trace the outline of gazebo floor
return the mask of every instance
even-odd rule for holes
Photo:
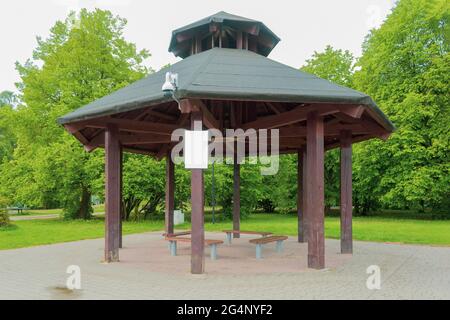
[[[307,243],[297,243],[296,238],[292,237],[285,241],[283,251],[279,254],[275,249],[275,243],[266,244],[263,249],[263,259],[256,259],[256,246],[248,242],[256,236],[243,235],[238,239],[233,239],[231,246],[225,243],[224,233],[206,233],[204,238],[222,240],[224,244],[217,246],[217,260],[210,260],[209,247],[205,247],[205,273],[218,275],[225,274],[232,274],[236,275],[251,274],[284,273],[308,271],[307,264]],[[120,250],[120,263],[130,264],[149,271],[170,274],[185,274],[190,273],[190,256],[191,250],[190,243],[177,243],[177,256],[171,256],[168,247],[168,241],[164,240],[160,233],[152,233],[145,241],[135,242],[128,246],[124,242],[124,248]],[[351,255],[342,255],[334,248],[328,248],[326,252],[326,269],[335,269],[351,259]]]
[[[167,244],[161,237],[161,232],[128,235],[124,237],[125,248],[120,252],[121,263],[101,264],[104,245],[103,238],[27,248],[0,251],[0,299],[225,299],[229,300],[248,299],[450,299],[450,248],[378,243],[354,241],[354,256],[339,255],[340,240],[326,239],[327,256],[326,265],[330,268],[324,272],[306,268],[306,245],[296,243],[294,238],[289,239],[283,254],[277,255],[272,248],[265,249],[265,260],[257,261],[254,257],[254,247],[248,243],[247,238],[236,240],[233,246],[219,248],[219,260],[213,262],[206,258],[206,275],[190,275],[189,245],[179,246],[179,257],[170,257]],[[81,274],[81,290],[70,291],[65,288],[69,275],[66,268],[72,265],[79,265]],[[381,290],[370,290],[365,286],[369,275],[366,271],[372,264],[381,268]],[[218,233],[207,234],[208,238],[224,239],[224,235]]]

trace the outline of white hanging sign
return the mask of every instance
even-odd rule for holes
[[[184,163],[186,169],[208,169],[208,141],[209,143],[208,131],[195,130],[195,131],[186,130],[184,140]]]

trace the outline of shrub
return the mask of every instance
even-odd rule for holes
[[[10,221],[8,213],[6,209],[7,203],[6,199],[3,199],[1,196],[0,198],[0,227],[4,227],[9,225],[10,223]]]

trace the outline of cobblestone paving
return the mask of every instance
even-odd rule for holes
[[[103,252],[103,239],[90,240],[13,250],[0,251],[0,299],[450,299],[450,248],[359,242],[354,242],[354,256],[339,255],[339,240],[326,240],[328,269],[319,271],[306,269],[306,246],[289,239],[282,254],[277,254],[269,247],[264,249],[264,260],[254,260],[254,248],[245,238],[234,241],[233,245],[219,247],[219,260],[211,261],[206,257],[206,274],[196,276],[189,274],[189,246],[179,246],[179,256],[170,258],[166,244],[159,232],[126,236],[124,240],[125,247],[121,252],[121,262],[110,264],[100,263]],[[69,291],[65,287],[67,276],[66,269],[70,265],[80,265],[82,290]],[[366,268],[371,265],[378,265],[381,269],[381,290],[368,290],[366,286]],[[224,239],[223,234],[207,234],[208,238]]]

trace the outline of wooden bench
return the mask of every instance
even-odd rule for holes
[[[261,235],[262,237],[266,237],[272,235],[272,233],[270,232],[265,232],[249,231],[231,230],[223,230],[224,233],[225,231],[227,238],[227,244],[231,244],[232,240],[232,235],[235,234],[242,234],[257,235]]]
[[[189,229],[188,231],[184,231],[171,233],[167,234],[168,233],[163,233],[162,236],[165,237],[177,237],[181,236],[190,235],[191,233],[191,232]]]
[[[23,207],[10,207],[5,209],[8,211],[6,212],[10,213],[10,211],[17,211],[17,215],[23,214],[23,210],[27,208]]]
[[[186,242],[191,243],[192,239],[191,238],[183,237],[165,237],[167,238],[165,239],[169,241],[169,244],[170,252],[172,256],[176,256],[177,254],[177,242]],[[205,239],[204,241],[205,245],[209,246],[210,248],[210,256],[212,260],[216,260],[217,258],[217,245],[222,244],[223,244],[223,240],[217,240]]]
[[[283,241],[287,240],[289,238],[286,236],[268,236],[262,238],[249,240],[251,241],[248,241],[253,244],[256,244],[256,259],[262,259],[262,251],[263,245],[274,242],[276,242],[276,251],[278,252],[282,252],[283,248]]]

